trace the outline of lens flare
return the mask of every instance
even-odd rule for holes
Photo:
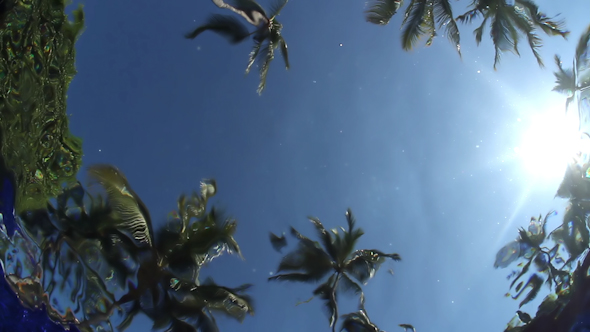
[[[581,138],[578,128],[577,119],[571,116],[564,116],[563,112],[554,111],[538,115],[532,119],[530,127],[523,133],[520,146],[514,147],[514,154],[520,159],[525,170],[531,175],[538,178],[561,178],[568,163],[572,162],[579,152],[585,150],[582,144],[588,145],[587,140]]]

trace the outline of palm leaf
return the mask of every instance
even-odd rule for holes
[[[527,38],[530,47],[540,67],[544,67],[544,64],[538,50],[541,47],[542,43],[541,39],[534,33],[534,26],[532,21],[521,11],[515,9],[514,15],[511,16],[514,26],[527,36]]]
[[[255,26],[259,26],[263,22],[268,23],[268,17],[265,12],[263,8],[255,1],[251,0],[234,0],[232,5],[227,4],[222,0],[213,0],[214,4],[223,9],[228,9],[241,16],[247,20],[251,24]]]
[[[575,56],[576,70],[579,74],[586,70],[590,68],[590,24],[581,36],[577,44],[576,49]],[[585,82],[575,82],[579,84],[579,88],[583,88],[587,87],[590,83],[590,77],[585,77]]]
[[[266,13],[263,7],[255,1],[253,0],[232,0],[233,4],[234,7],[240,10],[245,11],[255,11],[266,14]],[[219,0],[213,0],[214,2]]]
[[[327,314],[329,318],[329,323],[330,327],[333,327],[333,332],[338,318],[338,312],[335,287],[338,282],[338,277],[335,273],[324,283],[314,290],[313,295],[319,297],[325,301],[324,309]]]
[[[220,311],[241,322],[243,321],[247,314],[254,315],[253,302],[251,297],[243,293],[253,286],[250,284],[245,284],[235,288],[224,287],[217,285],[210,277],[193,291],[196,296],[204,300],[207,304],[208,309]]]
[[[450,5],[449,0],[436,0],[434,4],[434,10],[436,21],[439,27],[444,26],[447,38],[452,42],[461,57],[460,46],[460,36],[457,24],[453,17],[452,9]]]
[[[407,51],[412,50],[418,40],[425,32],[423,22],[427,12],[427,0],[412,0],[406,11],[406,16],[402,24],[403,25],[402,38],[402,48]]]
[[[266,80],[270,64],[274,58],[274,51],[275,45],[273,45],[271,41],[268,41],[262,50],[264,55],[259,59],[259,68],[260,82],[257,89],[257,92],[260,96],[266,85]]]
[[[190,324],[178,319],[172,319],[172,321],[170,327],[165,331],[168,332],[197,332],[197,327],[199,327],[200,329],[200,324],[196,327],[194,327]],[[201,329],[202,332],[218,332],[218,329],[209,327],[206,329]]]
[[[482,12],[477,8],[475,8],[459,16],[454,20],[459,21],[462,23],[471,23],[471,21],[477,17]]]
[[[198,316],[197,317],[197,323],[195,327],[197,328],[199,332],[219,332],[219,329],[217,325],[212,316],[211,317],[203,312],[200,312]]]
[[[433,8],[432,4],[428,4],[426,8],[426,10],[425,14],[423,18],[421,27],[423,30],[425,35],[429,35],[429,37],[427,41],[426,42],[426,46],[431,46],[434,39],[437,35],[435,23],[435,17],[433,13]]]
[[[316,276],[309,273],[302,273],[296,272],[298,273],[289,273],[279,274],[268,278],[269,281],[286,281],[295,282],[312,283],[316,282],[321,279]]]
[[[109,165],[94,165],[89,168],[88,175],[90,179],[99,183],[106,191],[109,203],[112,207],[115,221],[117,229],[132,239],[136,245],[141,246],[147,245],[151,247],[153,242],[151,220],[147,208],[136,193],[132,190],[123,173],[114,167]]]
[[[298,237],[299,241],[297,248],[283,257],[276,272],[287,271],[298,271],[305,276],[282,277],[278,275],[268,279],[270,280],[286,280],[290,278],[300,279],[303,281],[316,281],[321,279],[332,270],[332,261],[330,256],[320,247],[318,243],[314,242],[298,233],[293,227],[291,232],[297,234],[301,237]]]
[[[326,251],[330,256],[332,260],[337,261],[338,259],[338,252],[334,246],[332,237],[330,233],[325,229],[323,225],[318,218],[309,216],[308,219],[312,222],[315,227],[317,231],[321,241]]]
[[[287,4],[288,0],[276,0],[270,7],[269,15],[269,19],[273,20],[275,17],[279,15],[281,11],[284,7]]]
[[[219,256],[222,252],[226,251],[230,254],[236,254],[243,259],[239,245],[233,237],[237,227],[237,221],[231,218],[225,217],[223,213],[218,209],[212,207],[209,213],[200,220],[192,225],[187,238],[185,249],[193,255],[205,255],[205,263]]]
[[[474,33],[477,45],[478,45],[478,47],[481,42],[485,26],[485,25],[487,22],[488,17],[486,16],[480,26],[474,30]]]
[[[537,274],[533,274],[529,279],[526,284],[517,295],[513,297],[515,299],[519,297],[526,288],[531,287],[531,290],[527,295],[521,302],[519,305],[519,308],[533,300],[537,295],[543,283],[543,281]]]
[[[256,60],[259,54],[261,48],[262,42],[255,41],[254,47],[253,48],[251,52],[250,52],[248,64],[246,70],[246,74],[248,74],[249,73],[252,66]]]
[[[364,284],[373,277],[386,258],[389,258],[395,261],[400,261],[401,257],[397,253],[387,254],[374,249],[361,249],[354,252],[352,258],[347,261],[344,266],[345,270],[359,281]]]
[[[399,324],[400,327],[405,328],[403,329],[407,332],[408,329],[412,331],[412,332],[416,332],[415,328],[410,324]]]
[[[345,214],[347,221],[348,227],[348,231],[343,231],[344,235],[342,239],[335,231],[335,246],[338,250],[338,262],[340,263],[344,262],[353,251],[357,241],[365,232],[360,228],[355,228],[356,220],[350,208],[348,208]]]
[[[352,233],[354,228],[356,224],[356,219],[350,208],[349,207],[345,213],[345,216],[347,221],[348,231],[348,233]]]
[[[281,35],[280,40],[281,54],[284,60],[286,69],[290,69],[289,58],[288,53],[288,49],[287,44],[283,37]]]
[[[349,277],[346,273],[342,273],[339,280],[338,289],[339,292],[348,293],[350,293],[354,295],[359,295],[363,296],[363,292],[361,286]]]
[[[518,36],[515,30],[506,14],[503,10],[498,10],[492,22],[490,33],[495,47],[495,52],[494,69],[497,69],[497,64],[500,62],[502,51],[511,51],[518,55],[519,53],[517,48]]]
[[[210,30],[221,35],[229,40],[231,44],[236,44],[242,41],[250,35],[250,34],[245,26],[235,18],[231,16],[215,14],[210,16],[205,24],[198,27],[189,33],[185,34],[185,38],[189,39],[193,39],[205,31]]]
[[[403,4],[403,0],[374,0],[370,6],[368,10],[365,11],[367,21],[374,24],[387,25],[391,19],[397,12]]]
[[[364,295],[361,295],[359,303],[359,310],[356,312],[344,315],[341,317],[344,319],[341,331],[345,330],[348,332],[382,332],[375,324],[371,322],[366,311],[364,307]]]
[[[548,35],[559,35],[566,38],[570,32],[565,29],[565,25],[563,20],[555,21],[551,18],[547,17],[544,13],[540,12],[538,7],[533,1],[527,0],[516,0],[514,4],[522,6],[526,9],[526,16],[530,18],[533,21],[534,25],[539,27]]]
[[[274,233],[270,232],[269,235],[270,241],[272,246],[277,252],[281,252],[282,248],[286,246],[287,246],[287,241],[285,236],[284,233],[280,236],[275,235]]]

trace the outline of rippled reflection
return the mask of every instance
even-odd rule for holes
[[[200,268],[225,252],[241,255],[239,247],[233,236],[238,223],[213,207],[207,212],[207,200],[217,193],[215,180],[205,180],[201,185],[201,190],[188,197],[183,195],[179,198],[177,211],[171,214],[165,227],[158,231],[158,241],[154,241],[150,215],[146,207],[119,170],[109,165],[90,166],[93,193],[88,192],[79,182],[69,186],[45,209],[25,212],[15,218],[17,229],[11,236],[2,223],[0,230],[0,255],[7,281],[22,303],[31,308],[45,307],[51,319],[64,326],[74,324],[84,331],[113,331],[127,328],[137,313],[142,312],[154,321],[154,327],[166,327],[191,331],[212,331],[216,330],[212,312],[220,311],[240,321],[253,312],[250,298],[244,293],[251,285],[244,285],[234,288],[220,286],[210,279],[200,282],[198,277]]]

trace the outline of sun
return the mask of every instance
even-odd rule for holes
[[[577,116],[573,116],[573,112],[569,112],[567,116],[561,111],[553,110],[553,111],[540,114],[531,117],[528,128],[523,131],[519,145],[514,148],[514,153],[521,163],[526,172],[530,175],[537,178],[562,178],[566,167],[570,163],[576,155],[582,148],[581,143],[589,143],[582,139],[578,129]]]

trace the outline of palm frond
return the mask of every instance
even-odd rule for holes
[[[492,22],[490,34],[492,38],[495,48],[495,52],[494,69],[497,69],[497,64],[500,62],[502,51],[511,51],[518,55],[519,53],[517,48],[518,36],[508,17],[507,18],[506,12],[502,10],[498,10]]]
[[[486,16],[481,24],[478,28],[474,29],[474,33],[477,45],[479,45],[481,42],[482,38],[486,23],[487,23],[488,17]]]
[[[297,271],[309,275],[309,280],[313,279],[318,280],[322,279],[326,274],[332,270],[332,261],[330,256],[316,243],[305,237],[301,236],[297,248],[286,255],[282,259],[276,272],[287,271]],[[280,279],[277,275],[274,279]]]
[[[540,12],[538,7],[533,1],[529,0],[516,0],[514,4],[522,6],[526,10],[526,14],[532,21],[534,25],[540,27],[546,34],[551,36],[558,35],[563,36],[561,37],[566,38],[570,32],[565,29],[565,22],[562,20],[554,20],[553,18],[547,17],[544,13]]]
[[[285,273],[283,274],[279,274],[268,278],[268,281],[284,281],[295,282],[312,283],[316,282],[321,279],[314,275],[307,273]]]
[[[374,24],[387,25],[391,19],[397,12],[403,4],[403,0],[374,0],[370,6],[369,4],[369,9],[365,11],[367,21]]]
[[[272,246],[277,252],[281,252],[281,251],[283,247],[287,246],[287,241],[284,233],[280,236],[275,235],[274,233],[270,232],[269,235],[270,241]]]
[[[520,302],[519,307],[519,308],[533,300],[537,295],[543,283],[543,279],[536,274],[533,274],[529,279],[526,284],[520,291],[518,294],[513,297],[515,299],[519,297],[525,290],[526,289],[530,287],[532,289],[531,290],[524,299]]]
[[[212,207],[209,213],[200,220],[194,223],[189,231],[185,248],[191,255],[204,255],[204,264],[217,257],[224,252],[231,254],[236,254],[243,259],[239,246],[233,236],[237,227],[237,221],[231,218],[224,216],[224,213],[214,207]]]
[[[232,16],[215,14],[210,16],[205,24],[198,27],[189,33],[185,34],[185,38],[189,39],[193,39],[200,35],[204,31],[210,30],[221,35],[229,40],[231,44],[236,44],[242,41],[250,35],[246,27],[240,22]]]
[[[387,257],[395,261],[400,261],[401,257],[397,253],[387,254],[375,249],[362,249],[354,252],[351,259],[345,262],[344,268],[347,272],[358,280],[363,284],[366,284],[375,274]]]
[[[283,8],[287,4],[288,0],[275,0],[275,1],[270,7],[269,16],[268,16],[271,20],[278,16]]]
[[[335,247],[333,242],[332,235],[325,229],[323,225],[318,218],[309,216],[308,219],[312,222],[315,227],[317,231],[321,241],[326,251],[330,256],[332,260],[337,261],[338,259],[338,253]]]
[[[429,36],[425,44],[427,47],[432,45],[432,43],[437,35],[435,20],[435,16],[433,12],[433,7],[430,3],[426,8],[425,16],[423,17],[422,24],[422,29],[424,30],[424,34]]]
[[[345,215],[347,222],[348,228],[348,232],[350,233],[352,232],[354,228],[356,223],[356,219],[353,214],[351,209],[349,208],[348,208],[345,214]]]
[[[416,329],[412,326],[414,325],[408,324],[399,324],[400,327],[404,328],[405,332],[408,332],[406,331],[411,330],[412,332],[416,332]]]
[[[280,40],[281,54],[284,60],[286,69],[290,69],[290,66],[288,52],[288,47],[286,42],[282,36],[281,35]]]
[[[365,232],[360,228],[355,228],[356,220],[350,208],[347,210],[345,215],[347,219],[348,227],[348,231],[343,230],[342,228],[343,234],[342,238],[334,229],[333,231],[335,235],[334,244],[335,242],[335,247],[338,251],[338,262],[343,263],[353,251],[357,241]]]
[[[363,295],[363,292],[361,286],[349,277],[346,273],[342,273],[340,277],[339,283],[338,286],[338,292],[347,293],[355,295]]]
[[[455,18],[455,20],[465,24],[469,23],[478,16],[481,12],[479,9],[475,8]]]
[[[425,34],[423,21],[427,13],[427,1],[423,0],[412,0],[406,11],[406,16],[402,24],[403,25],[402,32],[402,48],[407,51],[412,50],[419,38]]]
[[[253,48],[251,52],[250,52],[248,64],[246,69],[246,73],[247,75],[250,71],[252,66],[256,60],[259,54],[262,44],[262,42],[255,41],[254,47]]]
[[[313,295],[319,297],[325,301],[324,309],[327,314],[329,318],[329,324],[334,330],[338,317],[338,310],[336,298],[336,293],[335,286],[337,285],[339,276],[334,274],[324,283],[314,290]]]
[[[268,41],[262,50],[263,55],[258,62],[260,62],[259,67],[260,82],[257,89],[257,92],[260,96],[266,85],[266,80],[270,64],[274,58],[274,51],[275,45],[270,41]]]
[[[226,3],[222,0],[213,0],[214,4],[223,9],[228,9],[241,16],[247,20],[251,24],[258,27],[262,22],[267,23],[269,18],[264,10],[256,1],[252,0],[234,0],[232,5]]]
[[[359,303],[359,307],[358,311],[353,313],[347,314],[342,316],[343,320],[341,331],[345,330],[348,332],[383,332],[373,323],[371,321],[364,307],[364,296],[365,295],[361,294]]]
[[[582,73],[590,68],[590,24],[581,36],[577,44],[576,49],[575,56],[576,70],[578,73]],[[585,82],[576,82],[579,86],[579,88],[583,88],[590,85],[590,77],[585,77]]]
[[[153,243],[153,235],[151,221],[148,210],[139,197],[131,188],[124,174],[114,167],[110,165],[92,165],[88,171],[88,175],[91,180],[97,182],[105,189],[109,203],[112,206],[116,228],[135,242],[136,245],[140,247],[146,245],[151,247]]]
[[[436,0],[434,4],[434,10],[436,21],[438,25],[444,27],[447,37],[451,43],[452,43],[461,57],[460,46],[460,36],[457,24],[453,17],[452,8],[448,0]]]
[[[195,327],[197,328],[199,332],[219,332],[219,329],[213,318],[202,312],[201,311],[197,317],[197,322]]]
[[[251,297],[243,293],[253,286],[250,284],[245,284],[235,288],[226,287],[215,284],[211,278],[208,278],[204,283],[194,289],[194,295],[204,300],[205,300],[208,309],[222,312],[241,322],[243,321],[247,314],[254,315],[253,302]]]
[[[231,0],[232,4],[234,7],[244,11],[248,10],[249,11],[257,11],[263,13],[267,14],[266,13],[264,9],[260,4],[253,0]],[[219,0],[213,0],[215,2]]]
[[[538,50],[541,47],[542,43],[541,39],[534,33],[535,29],[533,23],[522,11],[515,9],[514,15],[511,16],[511,20],[516,28],[521,32],[526,35],[530,47],[540,67],[544,67],[544,64]]]
[[[173,318],[175,319],[172,319],[170,327],[165,331],[167,332],[197,332],[197,327],[194,327],[190,324],[179,319]],[[205,332],[218,332],[218,330],[216,326],[214,328],[210,327],[207,328],[209,329],[202,329],[198,332],[202,331]]]

